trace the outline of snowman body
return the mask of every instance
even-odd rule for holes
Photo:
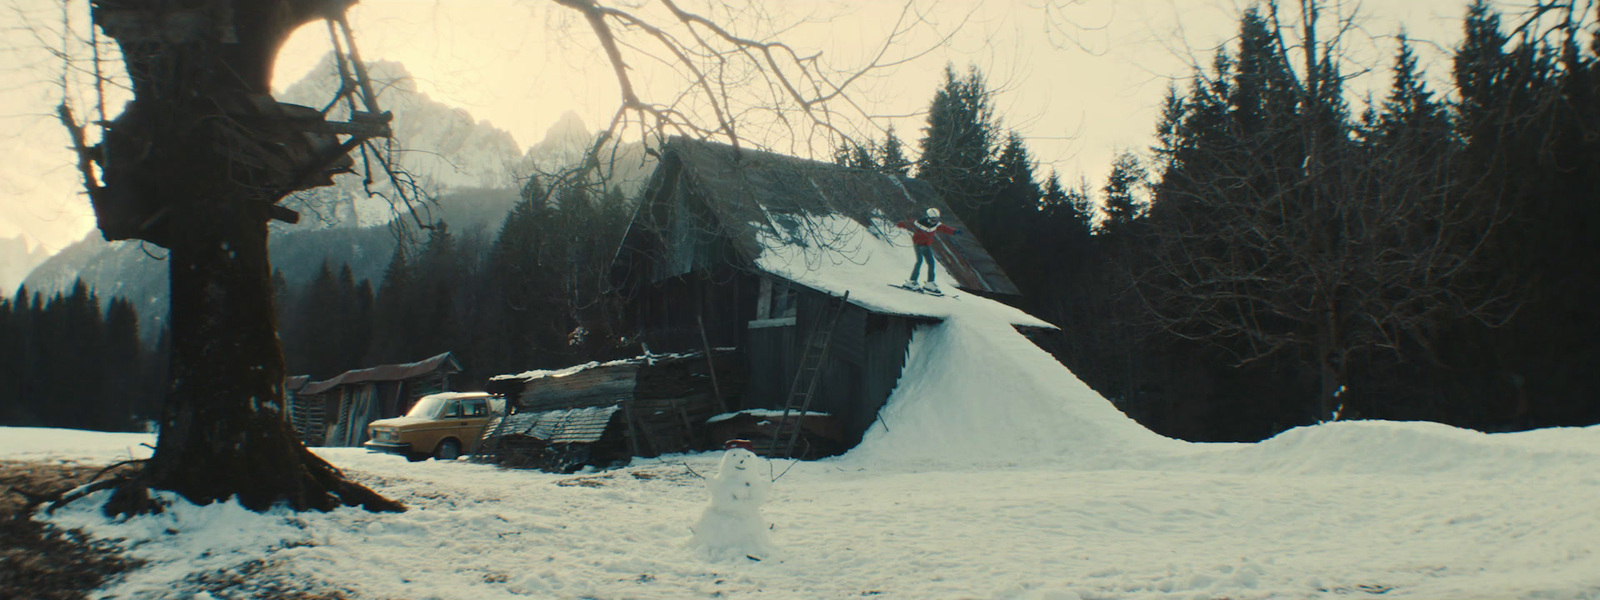
[[[762,559],[772,554],[775,548],[771,543],[769,525],[761,514],[761,507],[766,500],[771,485],[765,460],[745,448],[734,448],[725,452],[716,475],[707,480],[709,503],[692,529],[694,533],[692,544],[704,549],[715,560],[748,558]]]

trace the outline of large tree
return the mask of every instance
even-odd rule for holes
[[[198,1],[98,0],[92,3],[93,23],[119,44],[134,98],[106,128],[102,143],[90,149],[64,103],[61,112],[79,147],[80,163],[102,235],[109,240],[138,239],[169,248],[172,347],[170,381],[155,453],[135,479],[121,483],[106,509],[110,514],[150,510],[148,488],[175,491],[197,504],[232,498],[257,511],[282,501],[295,509],[329,509],[340,504],[360,505],[373,510],[400,510],[402,506],[344,478],[340,472],[299,444],[282,415],[284,363],[277,335],[267,245],[269,220],[297,218],[276,204],[290,192],[331,183],[331,175],[350,166],[348,150],[366,137],[387,135],[386,115],[365,113],[345,124],[327,123],[317,110],[275,103],[270,95],[270,76],[279,47],[294,30],[314,20],[341,17],[349,0],[279,0],[243,3]]]

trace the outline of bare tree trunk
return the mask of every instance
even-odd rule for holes
[[[1340,399],[1345,383],[1345,373],[1343,357],[1344,345],[1339,327],[1339,313],[1330,308],[1323,318],[1323,331],[1316,335],[1319,371],[1318,421],[1338,420],[1341,415]]]

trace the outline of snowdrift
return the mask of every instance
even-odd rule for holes
[[[1190,467],[1226,473],[1264,473],[1307,476],[1338,475],[1450,476],[1489,480],[1528,476],[1531,472],[1568,470],[1575,467],[1593,472],[1600,464],[1600,426],[1490,434],[1429,422],[1350,421],[1295,428],[1257,444],[1194,444],[1198,448],[1209,450],[1169,464],[1169,468]]]

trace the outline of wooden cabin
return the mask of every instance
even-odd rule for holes
[[[683,352],[707,346],[737,347],[749,382],[729,407],[729,411],[784,409],[810,331],[830,317],[829,307],[849,286],[820,284],[817,275],[882,258],[850,254],[862,245],[828,224],[854,224],[849,228],[887,239],[895,235],[893,222],[920,217],[927,208],[940,208],[945,223],[962,230],[966,228],[928,184],[914,179],[702,141],[674,138],[667,143],[613,266],[612,285],[626,298],[631,324],[652,351]],[[913,331],[941,318],[859,299],[859,294],[842,308],[809,410],[826,413],[842,438],[836,453],[854,446],[868,429],[899,380]],[[972,236],[939,236],[933,251],[950,278],[940,283],[990,298],[1018,295],[1017,288]],[[884,286],[906,279],[909,268],[880,281],[855,282],[858,290],[913,294]],[[774,255],[798,256],[788,263],[773,262]],[[910,257],[908,235],[899,251]]]
[[[450,390],[450,376],[462,371],[462,367],[451,353],[447,352],[417,362],[386,365],[348,371],[328,380],[306,383],[293,397],[294,403],[290,408],[291,418],[302,441],[308,444],[339,447],[358,446],[366,440],[366,424],[376,420],[404,415],[419,398],[426,395]],[[313,435],[324,431],[323,439],[317,440]],[[320,408],[321,416],[314,416]]]

